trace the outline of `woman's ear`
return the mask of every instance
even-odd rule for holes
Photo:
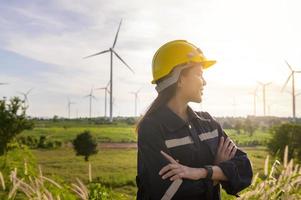
[[[178,81],[181,87],[183,86],[186,80],[187,76],[183,74],[182,73],[179,77]]]
[[[177,87],[180,88],[182,87],[183,83],[183,76],[179,76],[177,83]]]

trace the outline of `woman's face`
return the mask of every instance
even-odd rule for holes
[[[203,69],[201,64],[200,63],[196,63],[196,64],[188,69],[187,73],[186,73],[181,76],[178,84],[179,88],[178,88],[181,95],[183,95],[183,98],[187,100],[187,102],[193,102],[200,103],[202,100],[203,91],[204,87],[206,84],[206,82],[203,77]]]

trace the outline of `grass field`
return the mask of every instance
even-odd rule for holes
[[[137,142],[137,137],[134,131],[134,127],[126,124],[110,125],[86,125],[84,124],[75,126],[67,125],[69,126],[63,125],[57,125],[55,124],[50,126],[48,125],[43,126],[39,125],[32,130],[27,130],[23,132],[19,136],[31,136],[35,137],[46,136],[50,140],[58,140],[64,142],[68,142],[74,139],[76,135],[86,130],[90,130],[92,134],[96,136],[98,142]]]
[[[128,199],[134,199],[137,190],[135,181],[137,161],[136,155],[137,149],[109,149],[103,148],[95,155],[90,157],[90,161],[92,165],[92,172],[93,180],[101,183],[108,187],[112,188],[114,192],[125,194]],[[56,140],[64,142],[69,142],[75,138],[75,136],[85,130],[90,130],[92,134],[96,137],[98,142],[137,142],[137,136],[134,131],[134,126],[125,124],[109,125],[96,125],[84,123],[77,123],[71,122],[69,123],[38,123],[33,130],[23,132],[20,136],[32,136],[38,138],[41,136],[46,136],[48,140]],[[57,149],[49,149],[45,150],[39,149],[32,150],[38,164],[40,164],[43,172],[47,177],[51,177],[62,182],[70,183],[75,182],[76,177],[88,183],[88,163],[84,161],[83,157],[76,156],[72,148],[65,146]],[[253,144],[264,144],[270,138],[270,134],[259,131],[255,132],[252,137],[246,134],[236,134],[234,130],[224,130],[239,146]],[[254,174],[257,172],[263,172],[264,162],[268,151],[263,147],[242,147],[248,154],[253,166]],[[223,199],[235,199],[232,197],[222,192]]]
[[[90,130],[92,134],[96,137],[98,142],[137,142],[137,136],[134,130],[135,129],[133,125],[123,124],[122,123],[115,125],[100,125],[78,124],[74,123],[45,123],[47,124],[38,123],[34,129],[29,131],[25,131],[19,136],[30,136],[35,137],[46,136],[48,140],[56,140],[64,142],[68,142],[74,139],[76,135],[86,130]],[[257,130],[251,137],[247,134],[236,134],[235,130],[229,129],[225,129],[225,131],[233,140],[237,144],[243,146],[250,146],[265,145],[270,137],[269,133],[264,132]]]
[[[134,199],[136,192],[135,178],[136,174],[136,149],[103,149],[96,155],[92,156],[90,160],[92,165],[92,173],[93,179],[101,182],[107,186],[112,187],[114,191],[128,195],[128,199]],[[86,182],[88,181],[88,163],[81,157],[76,156],[71,148],[61,148],[63,149],[49,150],[34,150],[33,152],[37,159],[37,161],[42,167],[43,172],[47,176],[59,178],[69,182],[74,182],[76,177],[81,179]],[[264,162],[267,152],[265,149],[260,147],[261,148],[246,148],[244,149],[248,154],[251,160],[255,174],[258,171],[263,171]],[[223,193],[225,199],[232,199],[224,193]]]

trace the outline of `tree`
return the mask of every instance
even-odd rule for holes
[[[0,155],[6,155],[8,148],[8,144],[20,133],[24,130],[28,130],[33,128],[34,124],[32,120],[29,120],[26,116],[26,111],[27,107],[24,106],[24,101],[21,101],[20,98],[16,97],[11,97],[9,104],[6,99],[7,98],[3,98],[3,100],[0,100]]]
[[[97,152],[97,144],[96,140],[90,133],[90,131],[86,130],[85,131],[77,135],[77,136],[73,141],[73,146],[77,156],[80,155],[84,156],[85,161],[88,161],[90,155],[98,153]]]
[[[289,158],[298,158],[300,162],[301,160],[301,126],[300,124],[290,123],[283,123],[285,124],[277,125],[275,126],[270,129],[272,136],[271,140],[268,143],[268,148],[272,154],[273,155],[283,155],[286,144],[289,148],[288,154]]]
[[[243,129],[244,127],[245,132],[249,133],[250,136],[253,136],[253,132],[254,133],[256,129],[256,125],[255,122],[254,122],[249,118],[247,118],[244,123]]]
[[[234,125],[234,129],[236,130],[237,134],[240,134],[241,132],[241,128],[242,130],[243,124],[242,125],[241,121],[237,120]]]

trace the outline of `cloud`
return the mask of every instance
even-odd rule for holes
[[[25,88],[36,85],[42,88],[41,93],[43,99],[36,98],[36,109],[32,108],[33,113],[47,115],[47,111],[43,111],[42,102],[48,101],[49,105],[53,108],[51,114],[56,112],[65,115],[64,107],[66,95],[75,99],[88,92],[92,85],[99,87],[105,85],[109,79],[110,69],[110,56],[106,54],[87,59],[82,57],[110,48],[112,44],[121,18],[123,22],[115,50],[135,71],[134,75],[114,56],[114,92],[119,113],[127,116],[133,111],[125,106],[132,103],[132,97],[128,92],[144,86],[141,96],[141,109],[147,107],[156,95],[154,85],[150,85],[151,77],[151,59],[157,48],[167,41],[173,39],[186,39],[200,46],[207,57],[218,60],[216,65],[206,71],[205,76],[208,83],[208,91],[204,98],[203,108],[211,109],[217,115],[228,114],[233,95],[242,100],[241,107],[237,106],[237,113],[246,114],[252,112],[252,102],[247,93],[256,86],[256,81],[272,81],[275,87],[271,99],[281,105],[288,105],[286,96],[275,91],[283,84],[289,72],[284,62],[285,58],[298,69],[301,41],[299,37],[301,31],[298,20],[300,15],[297,9],[299,3],[295,1],[286,2],[282,1],[246,1],[232,0],[224,2],[218,1],[200,1],[196,2],[179,0],[153,1],[148,2],[135,0],[128,1],[106,0],[99,1],[59,0],[43,2],[36,0],[32,0],[22,4],[11,1],[0,6],[0,26],[5,27],[0,34],[0,40],[1,48],[47,65],[34,64],[26,77],[19,77],[16,82],[13,75],[1,77],[3,80],[7,79]],[[78,105],[78,110],[85,110],[85,105]],[[297,77],[297,90],[299,90],[300,81]],[[102,113],[100,106],[96,113]],[[36,71],[32,70],[38,67],[41,69]],[[102,104],[103,98],[97,103]],[[27,82],[26,87],[21,82]]]

